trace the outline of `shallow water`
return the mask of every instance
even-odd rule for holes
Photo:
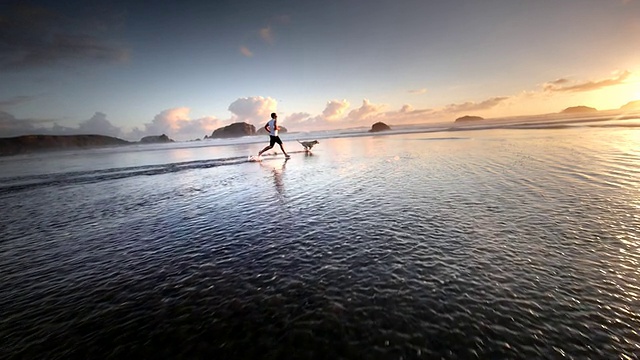
[[[2,239],[0,243],[0,351],[12,358],[115,358],[135,356],[149,358],[413,358],[556,358],[637,358],[640,348],[640,130],[633,128],[584,128],[464,131],[321,139],[312,156],[296,151],[287,162],[279,155],[255,164],[245,161],[264,144],[234,144],[226,146],[163,147],[50,154],[3,159],[0,192]],[[290,151],[299,149],[294,142],[284,142]]]

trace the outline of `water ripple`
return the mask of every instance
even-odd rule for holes
[[[0,350],[10,358],[329,358],[615,358],[640,354],[640,258],[637,154],[603,143],[560,142],[554,133],[538,133],[534,139],[489,134],[436,141],[394,141],[393,137],[325,140],[327,154],[254,164],[243,162],[230,166],[212,166],[207,162],[187,163],[187,170],[158,172],[150,176],[103,177],[108,171],[91,175],[97,181],[48,184],[0,193],[0,201],[8,212],[0,221],[3,235],[0,244]],[[61,177],[87,177],[79,172]]]

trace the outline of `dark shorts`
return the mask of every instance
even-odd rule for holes
[[[270,135],[270,146],[274,146],[275,143],[282,145],[282,142],[279,136],[274,136]]]

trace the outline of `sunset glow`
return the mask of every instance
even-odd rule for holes
[[[385,1],[349,2],[337,7],[303,2],[271,3],[266,10],[260,2],[218,4],[194,0],[181,4],[109,3],[99,6],[75,0],[62,4],[47,0],[35,0],[25,4],[15,0],[0,4],[0,71],[0,137],[39,133],[73,134],[83,131],[131,139],[164,133],[177,140],[201,138],[217,128],[238,121],[260,126],[276,110],[282,124],[291,130],[302,131],[370,126],[375,120],[395,125],[452,121],[463,115],[494,117],[557,113],[570,106],[587,106],[602,110],[617,109],[640,97],[640,55],[634,45],[640,41],[640,1],[567,1],[544,4],[502,1],[487,3],[464,1],[441,3],[408,0],[399,5]]]

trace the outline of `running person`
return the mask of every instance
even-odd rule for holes
[[[263,149],[258,153],[258,156],[265,152],[273,147],[275,143],[279,144],[279,145],[285,156],[286,159],[290,157],[285,150],[283,146],[282,141],[278,135],[278,130],[281,128],[277,124],[277,113],[271,113],[271,119],[265,125],[265,130],[269,133],[270,137],[270,144]]]

